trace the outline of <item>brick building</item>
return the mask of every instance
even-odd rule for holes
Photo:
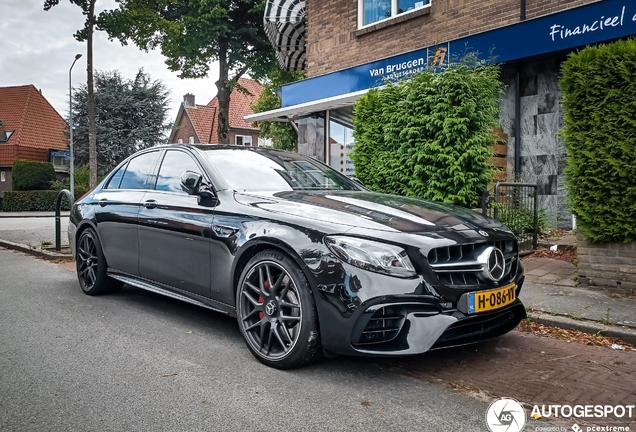
[[[69,162],[66,158],[68,145],[67,130],[67,123],[32,84],[27,86],[0,87],[0,199],[4,198],[4,191],[12,191],[12,167],[15,161],[20,160],[53,162],[57,172],[68,172],[68,166]]]
[[[611,41],[636,34],[636,2],[630,0],[306,0],[304,9],[295,8],[296,28],[302,30],[302,43],[290,44],[284,53],[288,58],[292,50],[302,50],[294,58],[304,57],[295,63],[305,67],[307,79],[282,87],[282,109],[248,116],[248,121],[263,120],[295,121],[299,130],[299,151],[316,156],[348,174],[353,172],[353,165],[345,154],[355,145],[351,132],[352,107],[356,100],[370,88],[381,85],[387,80],[401,79],[430,66],[440,70],[468,53],[478,53],[481,59],[502,64],[501,79],[507,88],[500,100],[500,124],[508,139],[508,178],[539,184],[539,203],[554,224],[565,229],[571,227],[572,219],[565,203],[564,169],[566,162],[564,145],[557,135],[563,121],[558,84],[560,65],[569,53],[587,45]],[[268,4],[283,4],[293,0],[269,0]]]
[[[187,93],[184,98],[175,121],[175,127],[170,135],[169,143],[218,144],[218,123],[217,119],[219,106],[217,97],[213,98],[207,105],[196,105],[195,96]],[[259,129],[250,122],[245,122],[244,117],[253,113],[250,105],[257,100],[263,88],[258,82],[249,79],[241,78],[238,82],[243,91],[236,88],[232,91],[230,98],[229,121],[229,139],[231,144],[257,146],[259,141]]]

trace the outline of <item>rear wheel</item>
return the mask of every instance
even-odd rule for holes
[[[106,274],[107,268],[106,262],[99,239],[96,233],[91,227],[82,232],[77,244],[76,265],[78,279],[80,286],[85,294],[93,296],[118,292],[124,284],[111,278]]]
[[[319,358],[322,352],[318,330],[318,322],[314,299],[311,293],[309,285],[303,273],[293,260],[284,254],[271,250],[267,250],[257,254],[250,260],[242,273],[237,292],[237,315],[240,329],[250,350],[256,358],[266,365],[280,369],[291,369],[307,364]]]

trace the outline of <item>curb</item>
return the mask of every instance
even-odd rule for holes
[[[60,260],[71,261],[75,258],[70,254],[44,250],[32,249],[31,247],[22,244],[0,239],[0,246],[5,248],[18,251],[38,257],[48,260]]]
[[[529,318],[538,323],[569,330],[576,330],[590,334],[599,334],[606,337],[618,338],[626,342],[636,345],[636,329],[632,329],[627,327],[612,326],[603,324],[595,321],[583,320],[575,320],[567,317],[545,314],[527,313]]]

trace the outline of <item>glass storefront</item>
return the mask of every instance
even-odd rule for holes
[[[355,176],[355,171],[353,161],[349,158],[349,154],[354,145],[353,129],[335,121],[331,120],[329,123],[329,165],[333,168],[345,175],[350,176]]]

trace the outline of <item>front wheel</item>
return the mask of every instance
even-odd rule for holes
[[[80,235],[77,245],[76,268],[79,284],[85,294],[93,296],[118,292],[124,284],[111,278],[107,274],[107,265],[99,239],[95,231],[91,228],[87,228]]]
[[[239,326],[248,347],[255,357],[266,365],[280,369],[289,369],[299,367],[318,359],[322,355],[315,304],[309,285],[303,273],[291,258],[277,251],[267,250],[255,255],[248,263],[241,275],[237,292],[237,315]]]

